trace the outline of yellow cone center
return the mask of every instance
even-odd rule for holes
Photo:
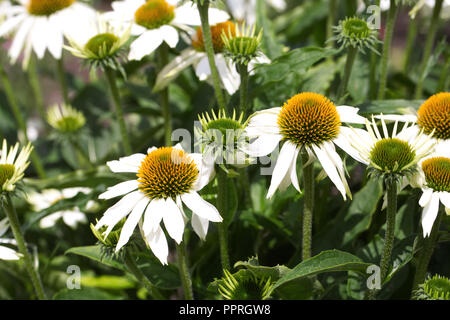
[[[30,0],[27,7],[28,11],[31,15],[42,16],[50,16],[56,12],[71,6],[76,0]]]

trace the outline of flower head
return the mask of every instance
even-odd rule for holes
[[[224,276],[221,280],[221,284],[219,284],[219,292],[226,300],[265,300],[269,298],[273,284],[270,278],[260,277],[248,272],[239,272],[233,275],[228,270],[224,270]]]
[[[413,299],[416,300],[450,300],[450,280],[447,278],[439,275],[435,275],[435,276],[427,278],[425,282],[419,286],[419,288],[414,292]]]
[[[222,40],[224,44],[225,50],[225,55],[233,60],[234,63],[244,64],[247,65],[251,60],[255,58],[261,53],[259,47],[261,42],[262,36],[262,28],[256,36],[256,27],[254,26],[252,27],[248,26],[247,29],[244,23],[243,25],[234,27],[234,31],[231,27],[226,31],[222,33]]]
[[[143,222],[140,226],[145,241],[156,256],[163,264],[167,264],[168,246],[163,230],[160,225],[162,220],[170,237],[178,243],[182,242],[186,216],[183,209],[183,202],[192,212],[191,224],[194,230],[203,240],[206,236],[209,222],[221,222],[222,218],[216,208],[208,202],[202,199],[197,192],[205,186],[212,179],[214,168],[211,162],[206,160],[199,154],[188,154],[178,145],[174,147],[150,148],[146,154],[137,154],[106,163],[113,172],[132,172],[136,174],[136,179],[123,182],[110,188],[98,197],[102,199],[108,199],[120,196],[124,196],[120,201],[106,211],[102,218],[95,224],[95,229],[99,230],[103,227],[107,227],[102,234],[105,240],[118,222],[126,217],[116,247],[116,253],[128,242],[136,226],[143,216]]]
[[[374,52],[378,53],[375,47],[376,43],[381,43],[377,36],[377,30],[372,28],[365,20],[355,17],[347,18],[339,22],[338,26],[333,27],[336,35],[329,40],[334,40],[344,48],[351,46],[360,50],[364,53],[366,48]]]
[[[64,39],[63,34],[68,30],[74,26],[78,27],[83,26],[85,22],[93,16],[95,11],[90,7],[75,0],[19,0],[17,5],[6,7],[5,11],[6,19],[0,27],[0,37],[10,34],[15,34],[9,52],[11,63],[15,63],[23,51],[24,55],[23,64],[23,68],[27,67],[33,50],[38,58],[42,59],[47,49],[55,59],[61,59]]]
[[[110,22],[106,20],[105,15],[97,15],[95,19],[86,24],[83,28],[77,28],[65,33],[65,35],[69,42],[69,46],[64,46],[64,48],[71,52],[75,56],[87,60],[91,67],[98,67],[102,69],[107,68],[111,68],[119,71],[125,74],[120,61],[122,59],[121,52],[130,37],[131,29],[131,24],[114,26],[110,24]]]
[[[291,98],[282,106],[257,112],[250,117],[249,123],[245,130],[250,138],[256,138],[249,146],[247,153],[255,157],[270,154],[280,142],[284,142],[272,175],[272,181],[267,195],[270,199],[278,188],[284,190],[292,183],[296,189],[300,192],[296,170],[297,156],[302,149],[309,154],[309,161],[303,165],[309,165],[316,156],[323,168],[345,199],[347,194],[351,194],[345,177],[343,163],[335,148],[335,144],[347,152],[353,151],[341,134],[351,129],[342,126],[342,122],[359,123],[364,123],[365,119],[357,114],[358,109],[350,106],[336,106],[327,98],[319,94],[306,92],[298,94]]]
[[[221,53],[225,46],[222,36],[223,33],[228,32],[235,36],[236,32],[236,27],[234,23],[230,21],[225,21],[227,22],[222,22],[215,25],[210,26],[211,38],[212,38],[213,48],[215,53]],[[196,34],[192,40],[192,47],[198,51],[204,52],[205,48],[202,28],[197,28]]]
[[[60,105],[54,104],[47,112],[47,120],[50,125],[55,129],[62,133],[71,133],[76,132],[82,128],[85,124],[86,120],[82,112],[75,109],[69,105],[64,104]]]
[[[244,129],[247,124],[247,121],[244,122],[242,112],[238,119],[235,109],[229,118],[223,110],[219,111],[217,115],[212,109],[211,114],[205,113],[199,116],[200,126],[195,127],[196,145],[202,153],[212,155],[215,163],[223,163],[241,166],[249,163],[252,159],[248,157],[241,150],[245,149],[247,145],[247,141]]]
[[[434,133],[433,136],[438,139],[446,140],[450,139],[450,92],[441,92],[430,97],[422,104],[417,113],[417,123],[420,128],[423,129],[426,134]]]
[[[176,46],[179,40],[179,30],[191,32],[190,26],[196,26],[201,25],[200,17],[196,5],[179,0],[123,0],[112,2],[113,11],[106,14],[111,21],[118,24],[125,23],[132,23],[131,35],[138,37],[131,44],[128,59],[133,60],[141,60],[143,57],[152,53],[164,42],[172,48]],[[208,12],[209,14],[210,23],[216,23],[228,20],[229,16],[226,12],[211,7]]]
[[[10,147],[9,152],[8,152],[6,139],[3,141],[0,159],[0,194],[4,192],[10,192],[15,190],[16,184],[24,177],[24,172],[30,163],[28,159],[33,149],[33,148],[29,142],[27,146],[23,147],[18,155],[17,155],[19,148],[19,142],[14,147]]]
[[[404,177],[411,177],[417,170],[417,165],[419,161],[431,153],[434,147],[434,142],[422,131],[418,132],[414,126],[410,126],[406,122],[401,131],[397,133],[398,122],[396,122],[390,135],[383,117],[381,115],[381,121],[383,137],[378,128],[373,116],[371,122],[366,120],[366,130],[353,128],[351,134],[347,136],[351,145],[355,148],[356,152],[352,156],[357,160],[368,165],[371,172],[373,174],[387,178],[393,178],[398,180]]]

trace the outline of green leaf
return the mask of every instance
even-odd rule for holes
[[[119,260],[106,255],[103,255],[101,249],[101,245],[95,245],[93,246],[89,246],[77,247],[71,248],[64,253],[66,254],[71,253],[86,257],[90,259],[101,263],[111,267],[125,271],[126,269],[125,265]]]
[[[88,287],[94,287],[103,289],[116,290],[130,289],[135,287],[135,283],[126,278],[122,276],[118,276],[106,275],[98,276],[82,275],[81,280],[81,286]]]
[[[255,274],[258,278],[267,277],[271,277],[272,281],[276,281],[288,273],[290,270],[289,268],[283,265],[278,265],[273,267],[263,266],[259,265],[258,259],[257,257],[253,257],[246,261],[239,261],[235,263],[234,268],[243,267]]]
[[[256,4],[256,8],[257,22],[258,27],[263,29],[262,47],[264,52],[266,53],[269,58],[274,58],[280,55],[282,51],[282,45],[277,42],[274,30],[272,24],[272,22],[268,19],[267,14],[267,10],[266,5],[264,0],[257,0]]]
[[[300,263],[276,282],[274,286],[274,289],[288,282],[301,278],[314,275],[325,272],[348,271],[354,271],[364,273],[369,265],[370,264],[364,262],[359,258],[349,253],[337,250],[327,250],[329,251],[324,251],[317,255]]]
[[[423,104],[424,100],[408,100],[397,99],[393,100],[376,100],[364,103],[356,106],[360,109],[359,113],[363,115],[372,114],[377,114],[381,113],[386,114],[415,114],[416,110]]]
[[[103,291],[95,288],[83,288],[79,289],[64,289],[56,293],[53,298],[55,300],[118,300],[122,299],[122,298]]]

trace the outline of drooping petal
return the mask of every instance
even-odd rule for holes
[[[145,235],[149,234],[156,231],[159,227],[163,216],[165,212],[165,199],[153,199],[149,204],[146,209],[144,218],[143,227],[143,231]]]
[[[181,195],[181,199],[188,208],[198,216],[213,222],[221,222],[223,220],[215,206],[205,200],[195,191],[191,191],[191,192]]]
[[[68,211],[63,212],[62,218],[65,224],[70,227],[74,229],[78,226],[79,223],[87,223],[87,219],[85,214],[81,212],[76,208],[74,210]]]
[[[429,204],[430,201],[433,193],[433,190],[429,188],[425,188],[427,189],[423,189],[423,193],[420,199],[419,200],[419,205],[422,207],[424,207]]]
[[[167,265],[168,249],[168,245],[167,240],[163,231],[161,227],[159,225],[156,230],[152,232],[145,236],[150,248],[156,257],[160,260],[163,265]]]
[[[273,152],[282,139],[283,137],[279,134],[265,134],[260,136],[255,140],[248,145],[248,149],[243,149],[246,153],[253,157],[258,157],[265,156]]]
[[[177,31],[174,27],[167,25],[165,25],[161,27],[160,30],[163,36],[163,40],[172,48],[176,47],[177,44],[179,40],[179,36]]]
[[[19,260],[21,256],[21,255],[12,249],[8,248],[4,246],[0,246],[0,260],[5,260],[12,261]]]
[[[240,86],[240,76],[236,70],[234,66],[228,63],[227,62],[222,54],[216,54],[215,59],[218,72],[223,86],[230,95],[234,94],[238,90]]]
[[[167,198],[164,203],[165,211],[163,217],[163,221],[167,231],[171,238],[172,238],[179,244],[182,240],[184,231],[184,227],[185,227],[183,218],[181,212],[176,204],[171,198]]]
[[[450,208],[450,193],[448,192],[440,192],[439,194],[441,202],[443,203],[446,208]]]
[[[292,163],[294,157],[295,157],[297,148],[294,144],[287,140],[282,147],[273,171],[272,176],[271,182],[266,198],[271,198],[288,172]]]
[[[201,217],[195,214],[192,215],[191,224],[193,228],[193,229],[200,238],[200,239],[205,240],[207,233],[209,225],[209,220]]]
[[[424,208],[422,213],[422,217],[421,221],[422,221],[423,236],[426,237],[430,235],[435,220],[438,214],[439,208],[439,194],[436,192],[434,192],[431,197],[431,199],[428,203]]]
[[[119,240],[116,247],[115,252],[117,252],[128,242],[145,210],[145,209],[149,202],[149,199],[146,197],[144,197],[136,204],[123,226],[120,235]]]
[[[130,52],[128,56],[128,60],[141,60],[145,56],[150,54],[160,46],[163,41],[163,35],[159,29],[152,29],[154,30],[149,30],[140,35],[130,46]]]

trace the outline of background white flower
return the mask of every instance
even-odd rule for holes
[[[35,192],[27,195],[28,202],[32,205],[34,210],[38,212],[48,208],[61,200],[73,198],[80,192],[86,194],[91,192],[91,188],[66,188],[61,190],[53,189],[46,189],[39,193]],[[77,206],[69,209],[55,212],[41,219],[39,223],[41,228],[49,228],[54,226],[59,219],[63,220],[65,224],[72,228],[76,228],[79,223],[87,223],[87,219],[85,213],[81,212]],[[87,205],[89,207],[89,201]]]
[[[197,6],[189,1],[183,4],[181,0],[125,0],[112,2],[113,11],[106,14],[108,18],[119,23],[132,23],[131,35],[138,37],[131,43],[129,57],[130,60],[140,60],[145,56],[150,54],[165,41],[172,49],[176,46],[179,40],[179,30],[190,30],[189,25],[196,26],[201,25],[200,17],[198,11]],[[229,20],[229,15],[225,12],[215,8],[209,8],[209,15],[210,23],[213,24],[224,21]]]
[[[227,0],[226,2],[234,18],[239,21],[244,20],[249,24],[252,25],[256,23],[256,0]],[[265,0],[266,4],[271,6],[273,8],[278,11],[282,11],[286,8],[286,4],[285,0]]]
[[[2,239],[1,237],[5,234],[8,229],[8,225],[7,218],[2,219],[4,220],[0,220],[0,260],[19,260],[22,255],[14,250],[6,246],[2,245],[2,243],[14,243],[15,241],[16,240],[6,239]]]
[[[91,15],[96,14],[94,10],[85,4],[73,0],[57,1],[53,6],[48,2],[40,2],[37,0],[18,0],[18,5],[7,7],[4,11],[7,17],[5,21],[0,26],[0,38],[14,32],[13,40],[9,52],[11,63],[15,63],[23,51],[24,55],[23,66],[27,66],[33,50],[39,59],[43,58],[47,49],[55,59],[61,59],[64,39],[63,34],[65,30],[75,25],[83,25],[83,21]]]

